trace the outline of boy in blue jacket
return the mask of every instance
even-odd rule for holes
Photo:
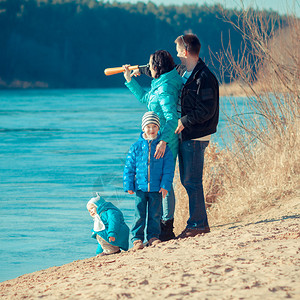
[[[146,216],[148,211],[147,228],[147,239],[150,246],[160,243],[159,237],[160,233],[160,221],[162,213],[162,200],[171,189],[174,173],[174,159],[170,149],[167,145],[163,155],[157,153],[156,149],[157,145],[160,141],[160,131],[159,133],[160,123],[159,118],[156,113],[150,111],[144,114],[142,121],[142,132],[138,141],[131,146],[126,161],[123,178],[124,184],[124,190],[130,194],[136,192],[135,207],[135,221],[131,231],[132,234],[133,250],[143,249],[144,231],[146,224]]]
[[[98,247],[96,253],[99,256],[109,255],[112,254],[119,253],[122,251],[120,249],[127,251],[129,244],[129,229],[124,220],[122,212],[115,206],[110,202],[106,202],[97,192],[97,196],[92,198],[87,204],[87,208],[91,216],[94,220],[94,224],[92,237],[98,241]]]

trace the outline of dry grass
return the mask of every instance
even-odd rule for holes
[[[287,129],[291,131],[290,140],[284,140],[274,139],[273,148],[267,147],[262,144],[257,144],[254,150],[249,156],[250,160],[246,162],[244,158],[237,155],[234,151],[230,152],[224,152],[221,159],[215,164],[209,156],[207,162],[217,166],[219,171],[217,175],[222,177],[222,182],[219,181],[220,185],[214,188],[220,192],[212,206],[208,209],[211,222],[215,224],[226,222],[236,221],[247,215],[273,205],[279,205],[282,198],[288,195],[293,194],[299,185],[300,165],[299,143],[299,134],[296,133],[299,128],[299,123]],[[210,178],[211,174],[207,173]],[[207,191],[209,187],[206,186]]]
[[[232,53],[230,46],[218,58],[226,71],[230,70],[234,84],[221,86],[220,91],[221,95],[245,96],[248,114],[244,114],[236,103],[234,97],[230,98],[232,112],[227,115],[227,130],[231,139],[230,145],[222,149],[217,144],[210,144],[205,154],[204,178],[203,182],[210,225],[222,224],[239,220],[245,216],[271,206],[279,206],[282,199],[288,195],[296,193],[300,186],[300,144],[299,135],[300,121],[299,117],[300,107],[299,95],[300,81],[300,52],[300,23],[298,19],[291,16],[288,21],[289,27],[280,27],[275,31],[276,20],[265,19],[263,15],[258,15],[244,10],[239,20],[243,20],[243,24],[236,24],[237,29],[243,33],[245,46],[252,49],[251,63],[244,50],[236,59]],[[188,198],[177,177],[175,191],[177,199],[175,218],[175,230],[177,234],[185,227],[188,216]]]
[[[249,156],[251,160],[247,161],[233,150],[231,152],[227,149],[220,150],[217,144],[210,144],[205,153],[205,160],[203,185],[205,193],[206,204],[210,225],[218,225],[232,222],[240,220],[245,216],[259,211],[270,206],[279,205],[281,200],[288,195],[293,195],[300,186],[300,153],[299,122],[287,129],[290,133],[290,140],[284,140],[274,139],[273,148],[269,148],[262,144],[257,144]],[[177,175],[175,192],[177,201],[176,205],[175,220],[175,231],[177,235],[185,228],[188,215],[188,199],[184,188],[180,183],[179,177]]]

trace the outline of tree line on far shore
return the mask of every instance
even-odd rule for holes
[[[241,44],[243,40],[240,32],[235,30],[231,23],[224,20],[224,15],[233,22],[239,22],[239,12],[234,10],[226,10],[220,5],[210,6],[186,5],[178,6],[172,5],[166,6],[140,2],[136,4],[122,3],[115,2],[110,4],[103,1],[85,0],[0,0],[0,26],[1,30],[0,41],[0,88],[19,87],[80,88],[91,88],[121,86],[124,80],[120,75],[106,77],[103,72],[105,68],[110,67],[120,66],[126,63],[135,64],[147,64],[150,54],[159,49],[164,49],[169,51],[177,62],[174,40],[179,35],[189,32],[195,33],[200,39],[202,46],[200,55],[208,64],[219,77],[219,62],[211,59],[230,43],[234,53],[238,55]],[[286,16],[279,16],[274,11],[261,12],[268,18],[277,18],[276,26],[284,26]],[[251,57],[251,47],[248,53]],[[230,79],[225,77],[225,82]]]

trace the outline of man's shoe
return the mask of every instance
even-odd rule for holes
[[[149,246],[154,246],[160,243],[162,243],[160,242],[162,241],[157,238],[154,237],[152,238],[148,241]]]
[[[142,240],[136,240],[133,242],[133,246],[132,250],[135,251],[143,249],[144,247]]]
[[[178,237],[177,235],[177,239],[183,238],[194,237],[198,235],[208,233],[210,232],[210,228],[209,227],[205,227],[205,229],[193,228],[186,228]]]

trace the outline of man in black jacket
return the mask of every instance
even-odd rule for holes
[[[193,237],[199,234],[210,232],[207,217],[203,189],[202,179],[204,160],[204,152],[209,143],[212,134],[216,133],[219,115],[219,90],[218,81],[199,56],[201,45],[199,40],[195,34],[187,34],[178,37],[175,41],[176,45],[177,55],[181,61],[181,65],[176,66],[178,73],[182,76],[184,84],[180,98],[179,105],[181,116],[178,122],[178,126],[175,132],[179,134],[179,165],[181,181],[187,192],[189,199],[189,217],[186,228],[177,238]]]
[[[181,61],[181,64],[176,66],[177,71],[182,77],[184,85],[181,94],[178,105],[178,109],[180,113],[180,117],[178,121],[178,126],[175,132],[179,134],[179,165],[181,181],[187,192],[189,199],[189,217],[186,228],[177,238],[193,237],[199,234],[210,232],[207,217],[203,189],[202,179],[204,160],[204,152],[209,143],[212,134],[216,132],[219,116],[219,88],[217,79],[199,56],[201,45],[197,36],[193,34],[180,35],[175,41],[177,54]],[[161,222],[162,235],[161,240],[168,240],[174,236],[173,231],[173,219]],[[130,76],[137,76],[141,73],[149,76],[149,71],[147,67],[140,67],[139,70],[133,72]]]

